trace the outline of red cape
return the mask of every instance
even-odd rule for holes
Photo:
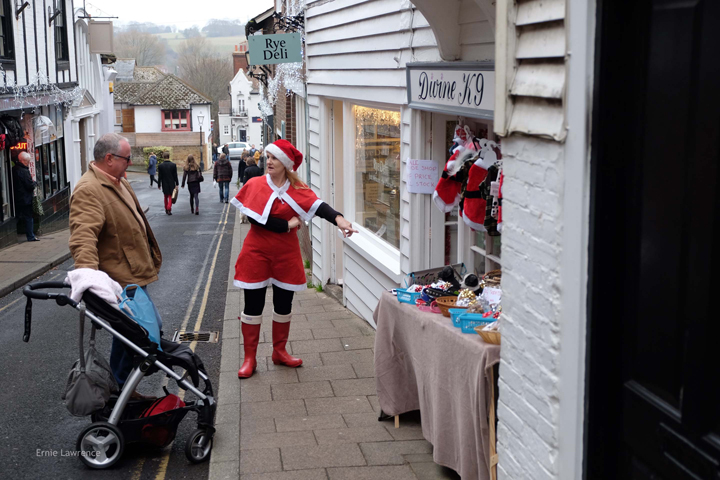
[[[317,209],[322,202],[311,189],[297,189],[290,186],[289,180],[280,188],[276,187],[268,175],[256,177],[249,180],[238,193],[231,203],[244,214],[263,225],[267,222],[273,204],[276,199],[288,204],[292,209],[302,220],[307,222],[311,221]]]

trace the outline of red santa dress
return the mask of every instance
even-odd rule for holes
[[[250,231],[245,239],[235,267],[234,286],[245,289],[259,289],[272,284],[289,291],[300,291],[305,289],[307,282],[298,237],[294,228],[289,232],[277,233],[256,225],[251,225]],[[322,202],[311,189],[297,189],[291,186],[289,180],[281,187],[276,187],[268,175],[251,178],[238,193],[231,203],[244,214],[264,226],[269,216],[289,221],[297,215],[304,221],[310,221]]]

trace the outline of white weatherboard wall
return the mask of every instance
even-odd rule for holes
[[[401,111],[401,179],[404,175],[405,164],[411,154],[422,154],[424,138],[412,132],[422,132],[422,115],[406,107],[407,102],[405,65],[410,62],[441,62],[434,33],[422,13],[409,2],[402,0],[336,0],[331,2],[308,2],[306,13],[306,48],[309,115],[309,154],[311,166],[311,187],[321,198],[330,199],[333,186],[330,178],[332,154],[328,153],[330,133],[329,105],[331,100],[343,100],[346,105],[356,104]],[[400,249],[385,262],[374,255],[371,241],[355,236],[345,241],[342,254],[344,295],[348,307],[372,324],[372,315],[382,291],[398,286],[404,274],[425,266],[411,254],[427,239],[427,232],[417,235],[410,219],[429,215],[430,203],[417,194],[409,194],[403,180],[401,184],[400,228],[401,234]],[[457,24],[462,61],[494,60],[494,32],[488,19],[473,0],[463,0],[459,2]],[[316,217],[313,221],[313,274],[316,282],[337,281],[331,275],[335,227]],[[355,160],[346,154],[344,159],[345,165],[352,165]],[[347,132],[350,117],[345,115],[344,127]],[[345,190],[351,191],[355,186],[345,183]],[[355,142],[346,136],[345,143]]]

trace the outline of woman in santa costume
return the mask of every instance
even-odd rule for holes
[[[302,360],[289,355],[285,348],[289,336],[293,294],[306,288],[306,278],[296,229],[302,220],[308,222],[316,215],[338,226],[346,237],[357,232],[343,216],[321,200],[299,178],[295,172],[303,160],[303,155],[287,140],[279,140],[265,148],[267,175],[249,179],[231,203],[247,216],[252,224],[236,263],[234,285],[244,289],[245,305],[240,318],[244,345],[245,359],[238,373],[238,378],[249,378],[256,369],[256,354],[267,287],[273,285],[273,363],[293,367],[302,366]]]

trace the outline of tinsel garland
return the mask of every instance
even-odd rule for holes
[[[53,101],[49,103],[62,104],[68,108],[77,98],[83,95],[83,89],[77,86],[70,90],[62,90],[55,84],[50,83],[50,79],[45,73],[41,71],[33,75],[27,85],[18,86],[15,81],[8,82],[6,73],[0,64],[0,73],[7,85],[4,89],[5,95],[12,95],[15,102],[15,109],[40,106],[27,101],[31,98],[48,97]]]

